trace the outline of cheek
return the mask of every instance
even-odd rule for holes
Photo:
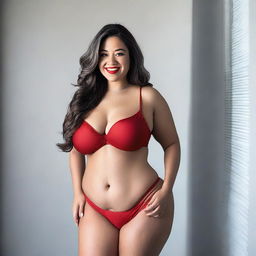
[[[126,65],[127,66],[127,70],[131,69],[130,68],[130,64],[129,59]]]
[[[130,58],[128,56],[127,61],[127,65],[130,66]]]
[[[103,72],[104,70],[104,68],[101,62],[100,64],[99,62],[98,66],[100,71]]]
[[[129,57],[128,59],[124,59],[122,64],[127,68],[125,69],[129,69],[130,64]]]

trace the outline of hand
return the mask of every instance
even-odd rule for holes
[[[84,209],[85,203],[86,201],[83,193],[82,192],[74,195],[73,204],[72,208],[73,218],[77,226],[77,228],[81,217],[85,216],[84,215]]]
[[[159,217],[163,215],[168,204],[168,200],[169,200],[168,196],[168,192],[163,189],[159,189],[158,191],[154,193],[147,206],[144,210],[147,216],[152,217]]]

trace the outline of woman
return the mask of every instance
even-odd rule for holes
[[[74,191],[73,210],[73,217],[78,227],[78,243],[80,256],[91,255],[159,255],[170,234],[173,220],[174,206],[172,190],[180,162],[180,149],[179,140],[170,110],[167,103],[158,91],[148,82],[150,76],[143,64],[143,56],[137,42],[129,31],[123,26],[119,24],[108,24],[101,29],[92,41],[86,53],[80,58],[81,72],[78,78],[78,88],[71,101],[63,125],[63,136],[66,142],[57,146],[64,151],[69,153],[69,160]],[[157,173],[147,162],[148,150],[148,143],[152,134],[164,149],[165,176],[164,180],[159,177]]]

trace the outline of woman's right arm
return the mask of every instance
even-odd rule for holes
[[[73,216],[73,218],[77,225],[78,227],[79,219],[79,218],[83,216],[85,201],[82,188],[82,180],[85,169],[86,164],[85,161],[85,155],[84,155],[79,152],[73,147],[69,154],[69,165],[71,173],[72,179],[74,197],[72,210]]]
[[[73,188],[74,195],[82,193],[82,178],[84,173],[85,167],[85,155],[84,155],[79,152],[73,147],[69,154],[69,165],[71,173],[72,178]]]

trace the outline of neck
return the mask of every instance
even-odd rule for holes
[[[108,81],[108,91],[111,92],[120,92],[130,86],[130,84],[126,81]]]

